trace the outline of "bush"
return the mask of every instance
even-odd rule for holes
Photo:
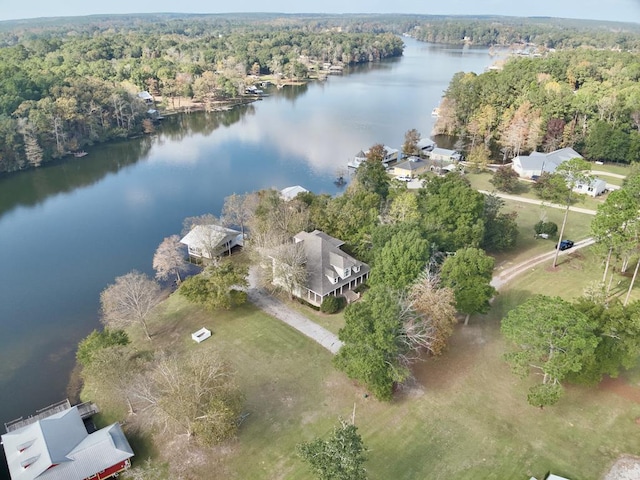
[[[548,222],[538,221],[534,226],[534,230],[537,235],[544,234],[548,234],[546,235],[553,236],[557,234],[558,228],[557,224],[553,222]]]
[[[346,303],[346,299],[343,297],[338,297],[330,295],[324,299],[319,310],[324,313],[331,314],[337,313],[339,311],[344,307]]]

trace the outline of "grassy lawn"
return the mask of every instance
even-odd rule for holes
[[[606,163],[602,165],[598,165],[592,162],[592,170],[601,171],[622,175],[628,175],[631,170],[629,165],[620,164],[612,163]],[[607,177],[607,180],[611,177]]]
[[[367,466],[371,479],[525,479],[533,475],[540,478],[548,471],[583,480],[598,479],[620,453],[640,453],[640,437],[635,419],[640,417],[640,405],[610,388],[570,387],[558,405],[542,410],[526,405],[526,392],[531,382],[513,376],[502,358],[506,348],[499,334],[499,321],[506,312],[535,292],[572,297],[581,293],[580,287],[587,277],[602,275],[596,261],[587,255],[567,258],[554,273],[538,268],[518,278],[497,297],[490,315],[472,317],[470,326],[457,328],[448,350],[441,358],[423,361],[414,367],[415,383],[397,394],[392,404],[378,402],[332,367],[330,353],[282,323],[248,305],[231,311],[205,312],[175,294],[165,303],[160,316],[152,323],[153,347],[177,352],[198,351],[204,355],[216,353],[229,360],[237,371],[239,383],[246,396],[246,412],[251,414],[242,425],[238,439],[211,450],[204,465],[194,465],[191,478],[227,478],[311,479],[307,466],[294,454],[296,444],[328,433],[341,417],[350,419],[355,407],[357,425],[369,452]],[[212,330],[212,337],[199,345],[191,341],[190,333],[204,326]],[[343,315],[324,316],[326,326],[334,330]],[[315,320],[323,320],[323,315],[297,306]],[[135,341],[147,342],[137,335]],[[566,285],[559,292],[556,285]]]
[[[505,200],[503,212],[516,212],[519,231],[516,250],[495,255],[497,268],[518,264],[528,258],[553,250],[557,239],[548,239],[534,238],[534,225],[541,220],[555,222],[560,230],[564,214],[563,210],[509,200]],[[581,240],[590,236],[590,226],[593,216],[575,212],[569,212],[565,233],[564,237],[576,241]]]

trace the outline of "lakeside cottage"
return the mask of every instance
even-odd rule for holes
[[[226,253],[230,254],[233,248],[244,245],[244,241],[242,233],[236,230],[217,225],[211,224],[209,225],[197,225],[186,235],[179,242],[187,246],[190,262],[197,263],[204,261],[209,261]]]
[[[385,156],[382,162],[386,168],[391,163],[399,159],[399,150],[392,148],[388,146],[384,145]],[[369,150],[364,151],[360,150],[354,157],[354,159],[348,162],[348,166],[352,168],[358,168],[360,164],[366,161]]]
[[[417,157],[411,156],[404,161],[394,166],[393,172],[396,177],[413,178],[418,176],[425,172],[429,171],[429,164],[428,162]]]
[[[71,407],[68,400],[50,407],[33,417],[6,424],[7,433],[1,437],[12,480],[101,480],[114,477],[130,467],[130,460],[134,454],[119,424],[115,423],[91,433],[85,425],[81,411],[83,405]]]
[[[289,201],[295,198],[298,194],[303,193],[308,193],[309,191],[305,188],[299,185],[294,186],[290,186],[283,189],[279,192],[281,198],[285,201]]]

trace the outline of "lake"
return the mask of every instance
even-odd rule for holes
[[[493,62],[487,50],[428,45],[407,38],[404,57],[347,70],[346,74],[303,86],[269,90],[270,96],[250,105],[225,112],[173,116],[166,118],[155,136],[92,147],[87,156],[0,178],[0,419],[5,422],[65,398],[77,342],[99,326],[99,293],[117,277],[135,269],[152,275],[152,255],[164,237],[180,233],[184,217],[211,213],[219,215],[225,196],[262,189],[301,185],[317,193],[337,194],[336,174],[357,152],[379,142],[400,149],[406,131],[414,127],[424,136],[429,136],[435,119],[431,115],[454,73],[461,71],[481,72]]]

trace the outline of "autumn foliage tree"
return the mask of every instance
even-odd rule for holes
[[[181,278],[180,273],[185,270],[187,265],[185,259],[184,250],[184,246],[180,243],[180,239],[178,235],[172,235],[165,238],[158,247],[153,258],[153,267],[156,272],[156,278],[160,280],[166,280],[171,276],[175,275],[177,284],[181,282]]]

